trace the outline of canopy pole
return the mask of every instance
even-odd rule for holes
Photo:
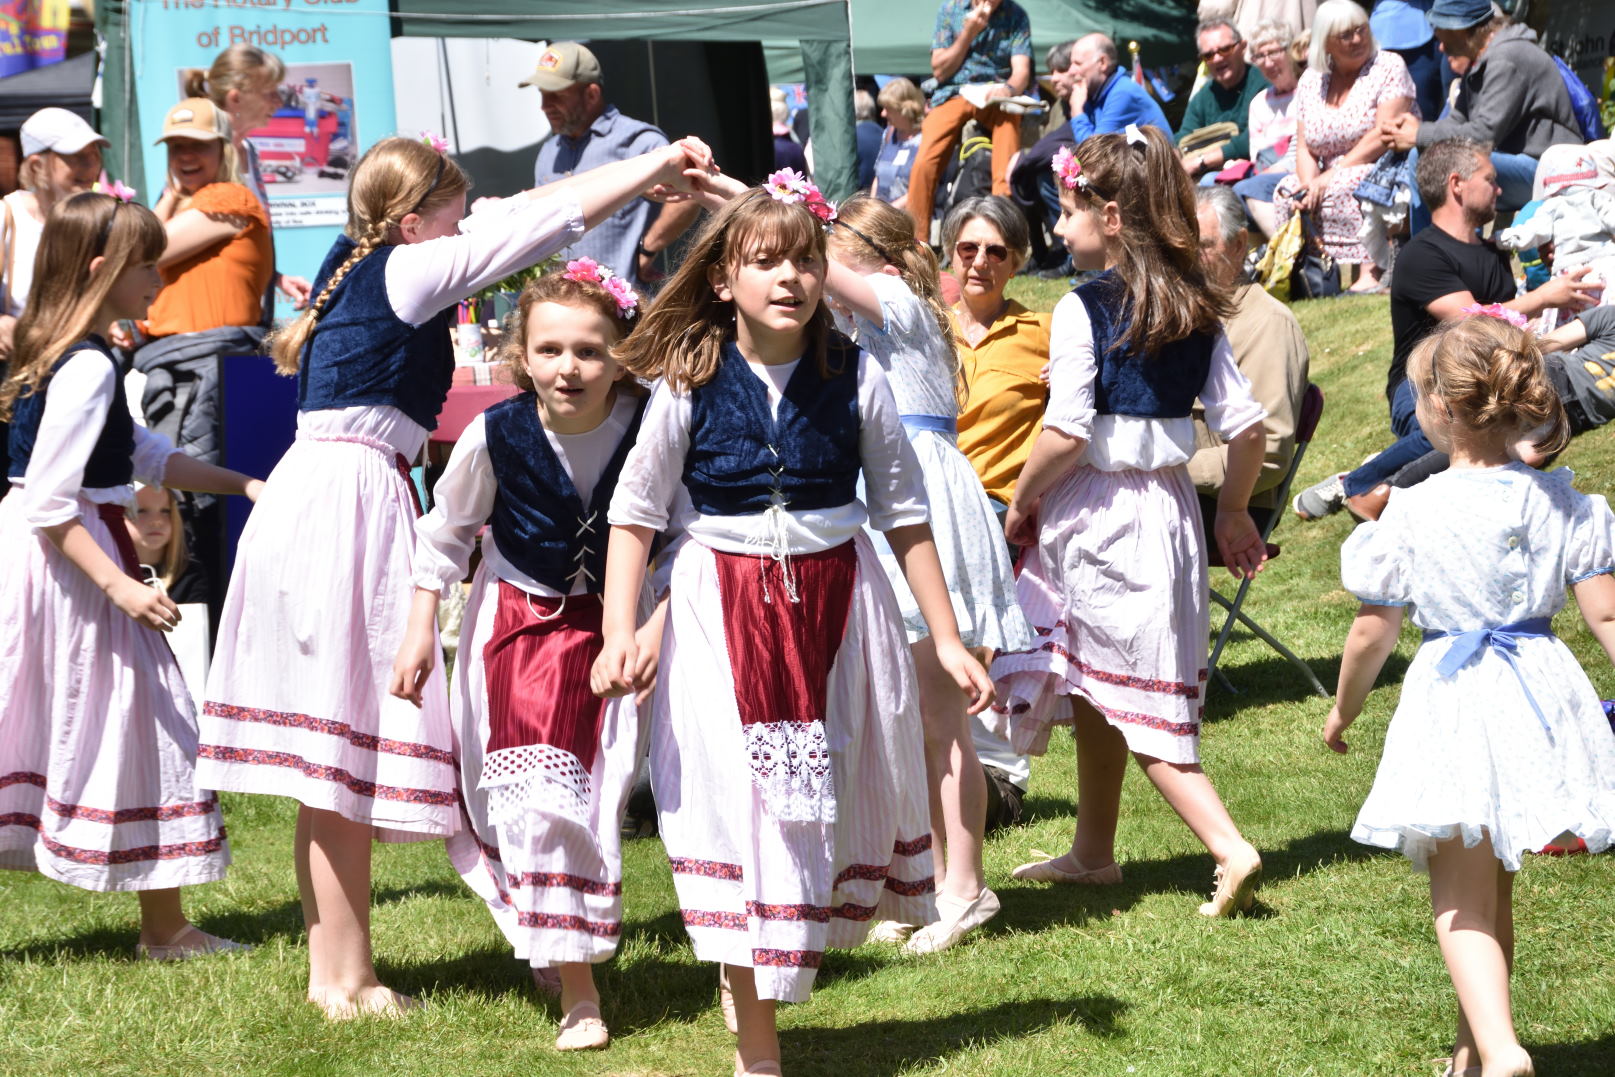
[[[803,40],[801,48],[809,107],[810,133],[814,158],[814,179],[826,198],[838,202],[857,194],[856,148],[851,46],[848,40]]]

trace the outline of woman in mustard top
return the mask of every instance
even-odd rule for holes
[[[1010,501],[1014,485],[1040,429],[1048,392],[1040,376],[1048,361],[1050,313],[1032,311],[1005,296],[1005,288],[1029,254],[1029,237],[1025,216],[1008,198],[993,196],[966,199],[955,206],[945,219],[942,234],[945,255],[960,286],[960,299],[954,306],[957,343],[967,395],[958,419],[958,443],[1001,513]]]

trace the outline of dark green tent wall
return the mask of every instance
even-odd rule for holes
[[[1043,55],[1052,45],[1098,30],[1114,38],[1126,59],[1127,42],[1139,41],[1143,63],[1150,68],[1193,58],[1194,5],[1188,0],[1017,0],[1028,13],[1034,41],[1034,69],[1043,74]],[[853,67],[858,75],[926,74],[930,69],[929,57],[936,16],[943,0],[851,0]],[[794,39],[770,37],[764,44],[770,80],[779,83],[805,81],[800,52]]]
[[[852,99],[849,0],[693,0],[675,5],[648,0],[594,0],[586,5],[573,0],[391,0],[396,35],[432,37],[508,37],[535,40],[628,40],[741,41],[790,40],[799,51],[801,70],[815,104],[811,116],[817,179],[828,197],[839,200],[856,193],[856,167]],[[141,175],[142,151],[130,57],[140,43],[129,40],[130,10],[140,4],[160,4],[163,0],[96,0],[96,21],[107,42],[101,127],[112,143],[108,167],[123,177]]]

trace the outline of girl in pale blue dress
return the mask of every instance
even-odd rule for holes
[[[831,259],[826,285],[841,328],[881,365],[891,383],[903,424],[921,467],[937,547],[961,636],[967,646],[993,652],[1017,651],[1032,645],[1032,631],[1016,600],[1014,576],[999,523],[977,473],[956,445],[959,377],[949,315],[940,300],[936,258],[912,239],[912,222],[905,213],[873,197],[857,197],[840,206],[827,246]],[[945,950],[998,911],[998,899],[985,885],[981,861],[986,801],[985,778],[957,689],[936,660],[922,615],[888,543],[874,534],[875,545],[898,598],[918,672],[927,751],[939,920],[914,934],[907,947],[912,954]],[[871,937],[897,940],[907,933],[902,925],[878,925]]]
[[[1422,428],[1453,463],[1449,471],[1395,494],[1379,521],[1358,527],[1342,549],[1343,585],[1364,602],[1347,640],[1335,705],[1324,728],[1324,740],[1337,753],[1347,750],[1341,735],[1357,716],[1409,610],[1425,641],[1408,668],[1375,782],[1352,831],[1355,841],[1401,851],[1430,876],[1436,935],[1458,995],[1460,1012],[1451,1074],[1502,1077],[1534,1072],[1515,1035],[1509,989],[1513,942],[1512,881],[1524,853],[1569,832],[1595,852],[1609,846],[1615,823],[1615,740],[1593,685],[1548,624],[1571,588],[1591,632],[1615,660],[1615,520],[1604,498],[1576,492],[1568,469],[1539,473],[1510,458],[1510,445],[1529,429],[1542,452],[1557,452],[1568,439],[1568,427],[1531,336],[1497,319],[1478,316],[1442,326],[1419,346],[1408,365]]]

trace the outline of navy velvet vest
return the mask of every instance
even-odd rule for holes
[[[1085,306],[1093,329],[1097,375],[1094,388],[1096,413],[1151,418],[1178,418],[1190,416],[1193,405],[1209,375],[1214,337],[1201,331],[1167,345],[1156,354],[1145,356],[1125,349],[1121,342],[1130,318],[1130,303],[1126,288],[1113,271],[1108,271],[1074,290]]]
[[[86,464],[81,486],[85,488],[106,488],[126,485],[133,481],[134,423],[127,405],[121,371],[102,338],[92,335],[71,348],[53,365],[51,373],[31,394],[16,399],[9,434],[10,477],[16,481],[24,478],[44,412],[51,378],[76,351],[92,351],[102,355],[114,371],[114,393],[99,437]]]
[[[605,515],[627,454],[635,442],[645,404],[640,403],[629,426],[593,490],[586,508],[546,435],[538,414],[535,393],[525,392],[487,408],[484,414],[488,450],[497,488],[489,525],[500,553],[522,573],[561,594],[570,593],[573,575],[580,564],[587,569],[587,593],[598,594],[603,590],[608,529]],[[581,525],[593,514],[587,529]]]
[[[398,318],[386,294],[385,267],[395,248],[387,245],[367,256],[348,272],[326,303],[305,350],[299,372],[299,409],[309,411],[365,405],[392,405],[427,430],[433,429],[451,383],[453,364],[450,330],[452,308],[443,310],[417,327]],[[356,244],[341,235],[328,254],[312,289],[316,297]]]
[[[829,378],[821,378],[816,359],[803,357],[786,384],[776,417],[770,414],[767,389],[732,343],[726,344],[716,376],[691,394],[691,440],[682,477],[696,509],[707,515],[734,516],[764,512],[778,498],[792,512],[830,508],[854,501],[860,467],[858,395],[859,348],[838,335],[832,337],[828,352]]]

